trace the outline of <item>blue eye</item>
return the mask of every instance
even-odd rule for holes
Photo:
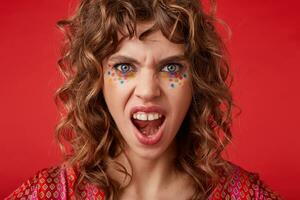
[[[114,69],[115,68],[123,74],[125,74],[129,72],[134,71],[132,66],[128,64],[124,63],[120,63],[122,64],[118,64],[114,65]]]
[[[182,66],[181,64],[171,63],[172,64],[168,64],[164,66],[161,70],[162,72],[175,73],[179,72],[181,70]]]

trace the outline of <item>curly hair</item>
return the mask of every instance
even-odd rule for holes
[[[140,39],[154,31],[160,30],[170,42],[185,44],[185,54],[191,64],[192,84],[192,103],[176,137],[177,148],[176,167],[190,176],[193,180],[195,191],[192,199],[206,199],[219,179],[218,170],[225,170],[229,168],[228,163],[223,159],[221,154],[232,137],[231,130],[233,101],[230,87],[232,80],[224,44],[216,29],[215,2],[211,1],[211,13],[205,10],[202,1],[196,0],[81,0],[75,14],[67,19],[61,20],[56,24],[65,33],[65,42],[62,49],[62,56],[58,62],[60,70],[66,80],[55,94],[55,100],[61,114],[61,118],[56,127],[56,136],[67,161],[70,165],[75,166],[79,173],[75,185],[77,189],[84,181],[95,184],[104,191],[106,199],[117,199],[122,186],[116,181],[109,177],[106,170],[116,163],[115,159],[122,151],[122,138],[109,112],[102,93],[103,85],[103,70],[102,61],[117,50],[119,42],[118,33],[130,38],[136,35],[136,27],[138,22],[154,21],[154,26],[140,35]],[[118,162],[119,170],[129,177],[132,175]]]

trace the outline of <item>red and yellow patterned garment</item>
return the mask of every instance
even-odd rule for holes
[[[74,188],[74,183],[76,179],[76,172],[71,168],[62,168],[58,167],[43,170],[38,173],[32,178],[27,181],[9,196],[5,200],[18,199],[28,199],[32,200],[41,199],[45,200],[48,199],[62,200],[71,199],[75,199]],[[257,174],[248,172],[237,166],[232,165],[232,170],[230,176],[223,174],[218,185],[213,191],[208,199],[211,200],[219,199],[242,200],[262,200],[281,199],[279,196],[266,187],[266,186],[259,178]],[[99,190],[98,188],[91,184],[86,183],[84,187],[80,188],[81,199],[89,199],[87,200],[97,199],[101,200],[104,199],[104,193]]]

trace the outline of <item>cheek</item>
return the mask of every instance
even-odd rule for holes
[[[109,66],[105,72],[105,74],[104,78],[108,80],[106,81],[110,84],[113,84],[119,86],[125,85],[127,83],[136,76],[135,75],[133,72],[125,73],[123,73],[118,70],[117,70],[110,66],[110,68]]]
[[[126,95],[124,89],[122,91],[123,86],[119,86],[122,85],[117,81],[113,81],[108,75],[104,80],[104,95],[105,101],[108,107],[109,111],[112,116],[113,119],[119,128],[123,127],[122,126],[124,117],[123,117],[122,113],[124,109],[124,99],[126,99],[125,96]]]
[[[170,104],[172,104],[173,109],[177,110],[176,112],[182,113],[184,114],[189,106],[191,101],[192,96],[192,92],[191,75],[190,73],[187,69],[185,72],[174,74],[165,73],[162,77],[162,81],[164,89],[165,92],[168,97]]]
[[[130,93],[132,86],[132,81],[130,82],[131,77],[125,77],[117,73],[116,70],[109,68],[108,67],[105,71],[104,78],[104,94],[106,102],[113,115],[116,110],[119,112],[120,108],[122,111],[123,109]]]
[[[178,73],[162,73],[161,75],[161,79],[164,84],[164,86],[168,89],[172,91],[172,90],[180,88],[185,87],[190,83],[190,74],[187,70],[186,72]]]
[[[172,104],[173,109],[181,108],[178,110],[186,110],[187,106],[188,108],[192,97],[192,87],[191,80],[190,76],[191,76],[189,72],[185,72],[185,73],[169,75],[164,75],[166,76],[162,78],[162,84],[164,89],[163,89],[165,93],[168,97],[170,104]]]

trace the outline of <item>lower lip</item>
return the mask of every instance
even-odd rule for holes
[[[150,136],[151,137],[143,135],[133,124],[134,128],[134,133],[140,143],[144,145],[154,145],[158,143],[161,139],[163,135],[163,132],[165,124],[166,118],[163,123],[155,134]]]

